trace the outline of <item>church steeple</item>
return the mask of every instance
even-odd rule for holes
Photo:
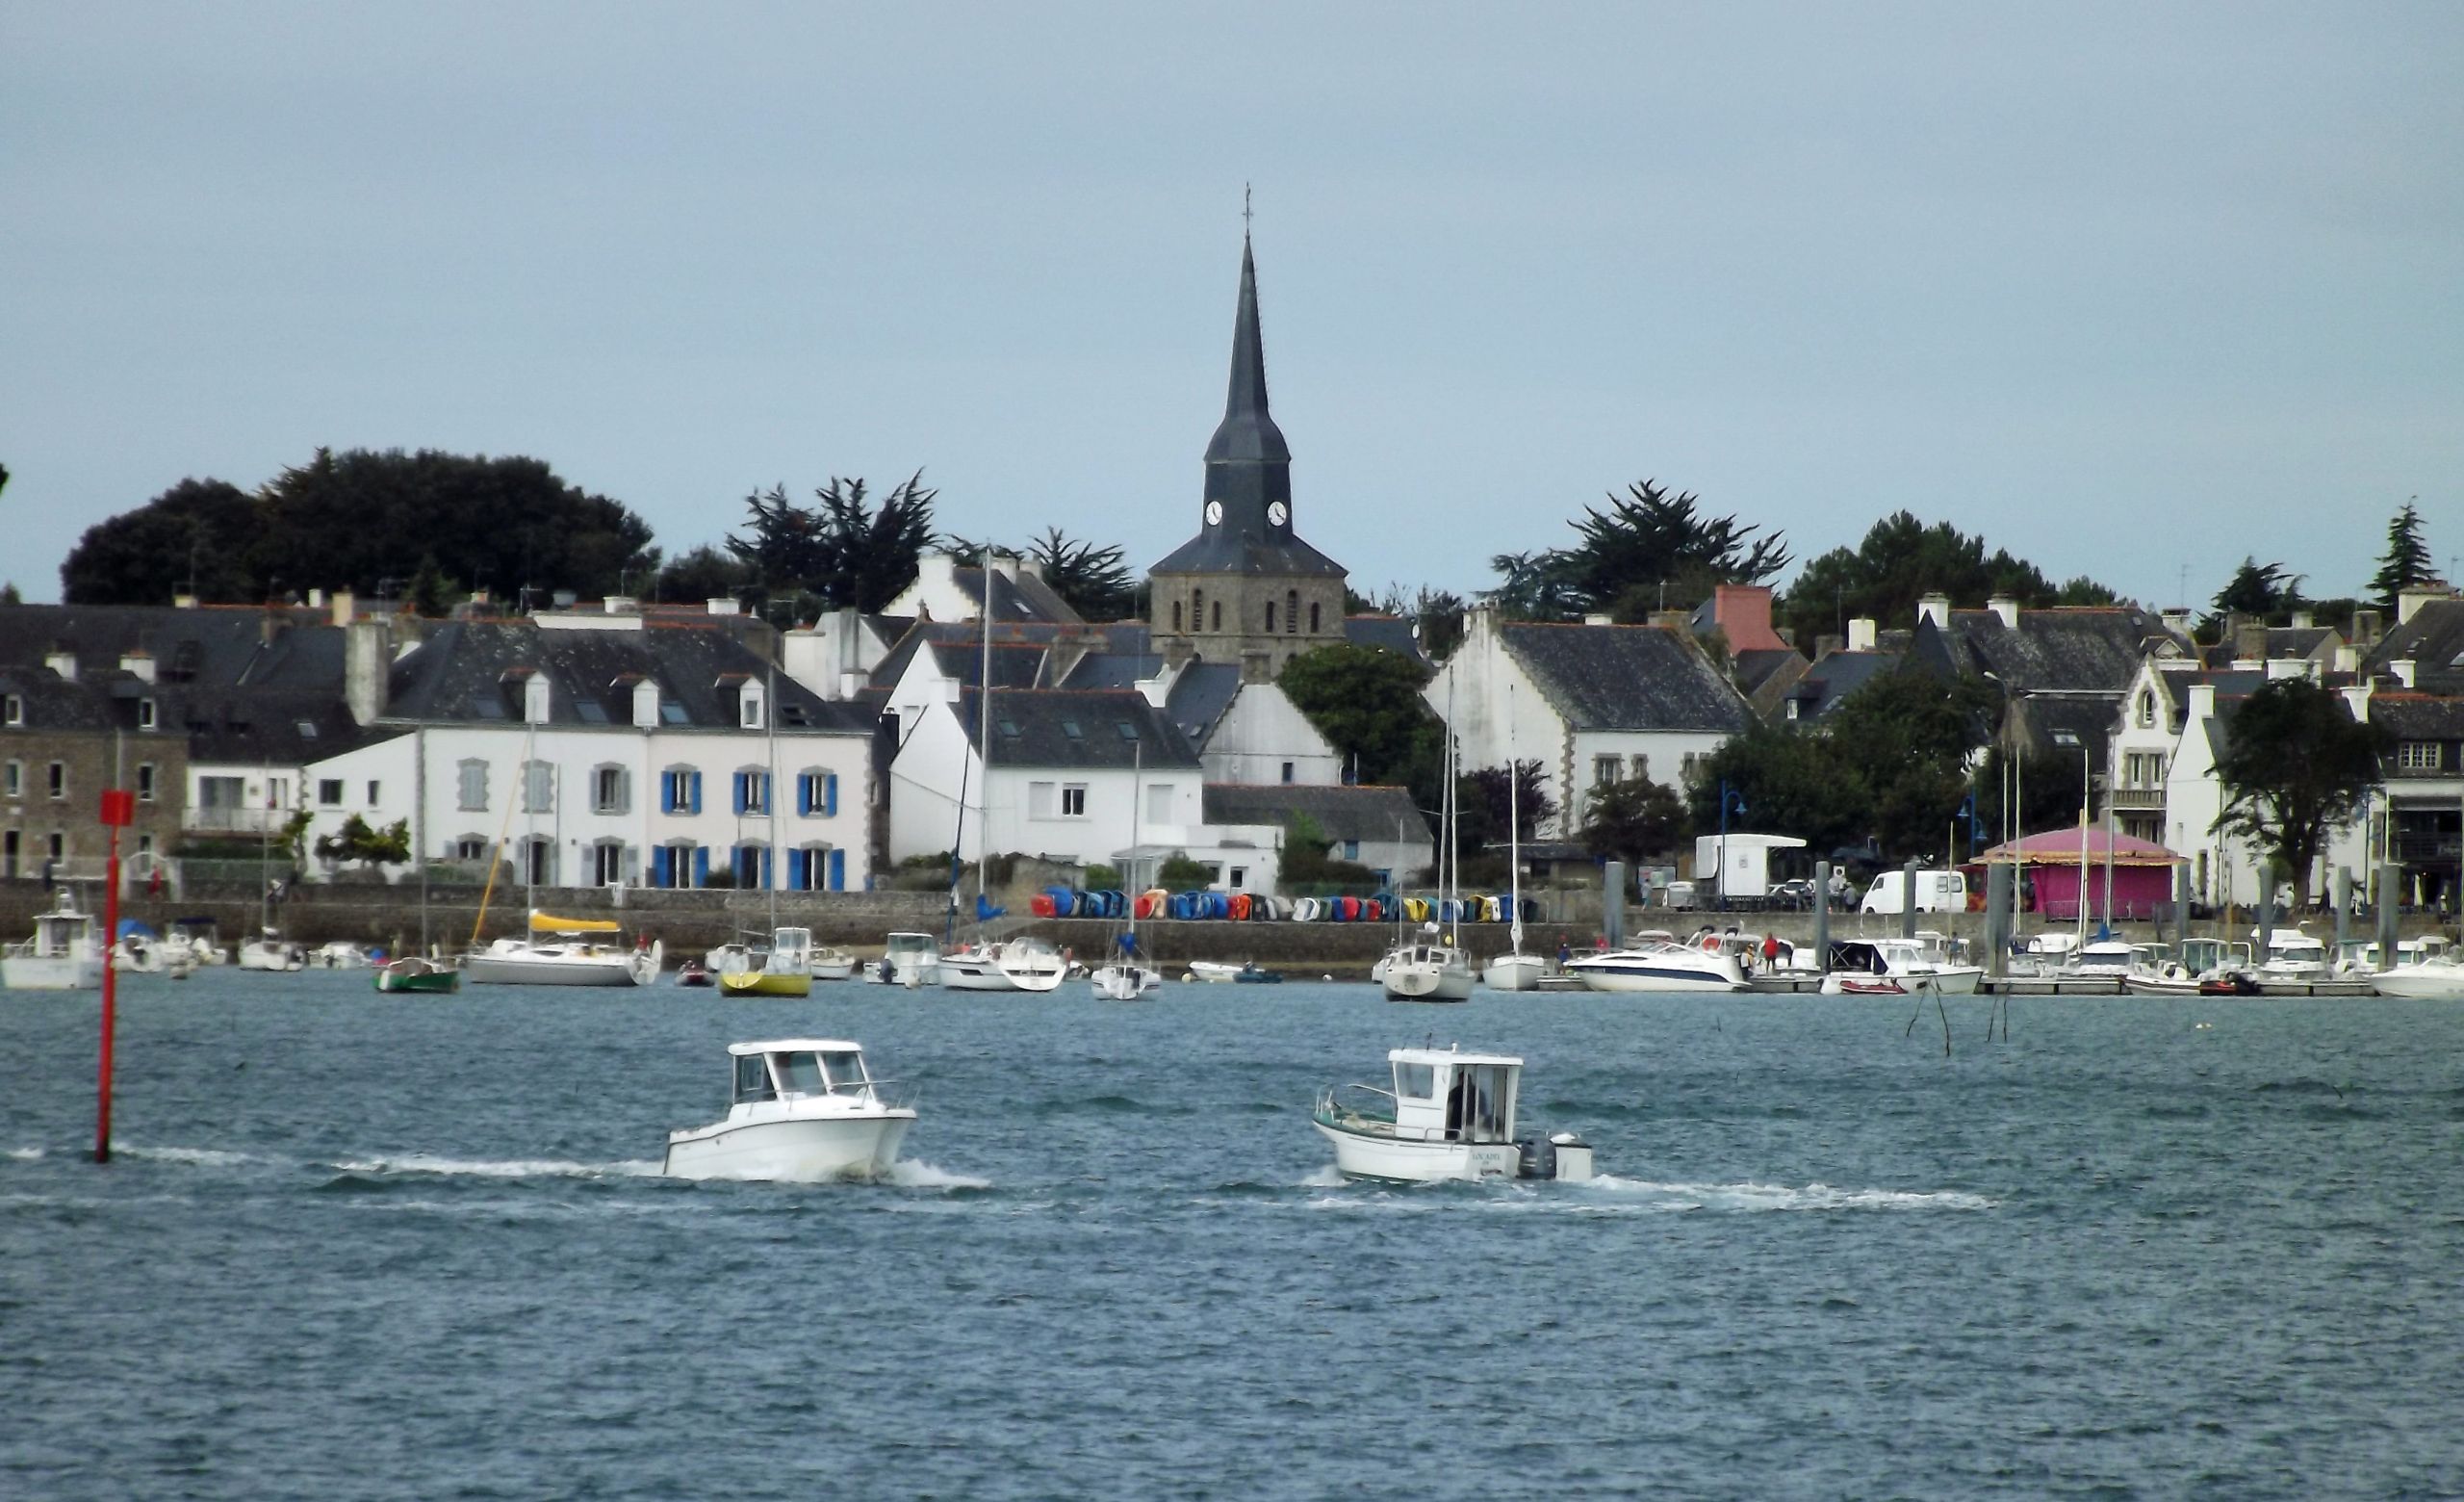
[[[1245,232],[1225,413],[1204,454],[1209,463],[1237,460],[1289,463],[1291,455],[1285,440],[1270,412],[1256,289],[1253,250]]]

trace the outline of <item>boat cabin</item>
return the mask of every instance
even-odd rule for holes
[[[940,952],[939,943],[931,934],[909,932],[891,932],[886,936],[885,957],[915,956],[927,959],[937,959]]]
[[[1512,1143],[1521,1059],[1514,1056],[1472,1054],[1453,1050],[1401,1049],[1388,1053],[1393,1072],[1396,1137],[1409,1140],[1481,1143]]]
[[[15,951],[33,958],[64,958],[81,955],[89,951],[94,941],[95,920],[92,916],[77,910],[73,898],[66,889],[61,889],[56,909],[35,916],[35,932],[27,945]]]
[[[2251,946],[2246,944],[2209,938],[2188,938],[2182,942],[2182,966],[2193,974],[2202,974],[2227,967],[2248,967],[2251,963]]]
[[[2327,947],[2320,939],[2297,928],[2287,929],[2271,930],[2267,937],[2264,966],[2275,970],[2307,971],[2325,971],[2328,967]]]
[[[795,965],[804,965],[809,962],[813,945],[810,930],[806,927],[782,927],[774,930],[771,937],[770,951],[779,961]]]
[[[729,1049],[733,1072],[732,1104],[796,1100],[832,1095],[865,1095],[874,1085],[865,1067],[860,1044],[836,1040],[797,1039],[732,1044]]]

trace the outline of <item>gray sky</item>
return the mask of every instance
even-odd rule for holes
[[[1559,545],[1582,505],[1649,475],[1823,552],[1902,506],[2154,603],[2212,595],[2246,552],[2289,563],[2318,595],[2359,590],[2398,506],[2418,495],[2441,566],[2464,549],[2459,295],[2464,272],[2464,6],[1563,6],[77,5],[0,0],[0,577],[54,600],[59,561],[83,529],[194,475],[254,487],[322,445],[528,453],[645,514],[671,554],[722,536],[755,487],[926,471],[947,530],[1023,542],[1051,524],[1150,563],[1196,529],[1200,453],[1221,407],[1245,181],[1251,183],[1274,412],[1293,445],[1298,526],[1369,593],[1390,582],[1486,588],[1492,553]]]

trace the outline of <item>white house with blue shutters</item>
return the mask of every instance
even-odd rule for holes
[[[377,828],[407,820],[415,847],[427,861],[480,868],[500,844],[510,879],[529,890],[616,885],[692,889],[715,884],[813,892],[860,890],[867,884],[872,718],[857,706],[826,703],[775,671],[729,632],[596,613],[439,625],[415,648],[377,655],[349,686],[358,738],[305,768],[302,790],[315,836],[334,833],[354,814]]]

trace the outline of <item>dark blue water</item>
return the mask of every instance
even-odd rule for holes
[[[1169,988],[1142,1005],[834,988],[808,1003],[723,1001],[696,993],[476,989],[452,998],[376,997],[361,976],[213,974],[123,997],[116,1163],[90,1165],[94,998],[0,997],[0,1497],[816,1497],[842,1488],[929,1497],[1557,1496],[2272,1497],[2453,1495],[2464,1486],[2464,1008],[2400,1001],[2018,1000],[2008,1043],[1984,1041],[1985,1001],[1954,1002],[1952,1057],[1930,1011],[1911,1039],[1905,1001],[1484,997],[1462,1008],[1394,1007],[1366,987]],[[1386,1048],[1432,1039],[1526,1054],[1525,1120],[1584,1129],[1610,1178],[1597,1184],[1370,1190],[1334,1184],[1305,1109],[1320,1084],[1379,1075]],[[922,1096],[907,1183],[882,1187],[680,1184],[650,1177],[665,1130],[719,1113],[729,1040],[807,1032],[850,1036]]]

